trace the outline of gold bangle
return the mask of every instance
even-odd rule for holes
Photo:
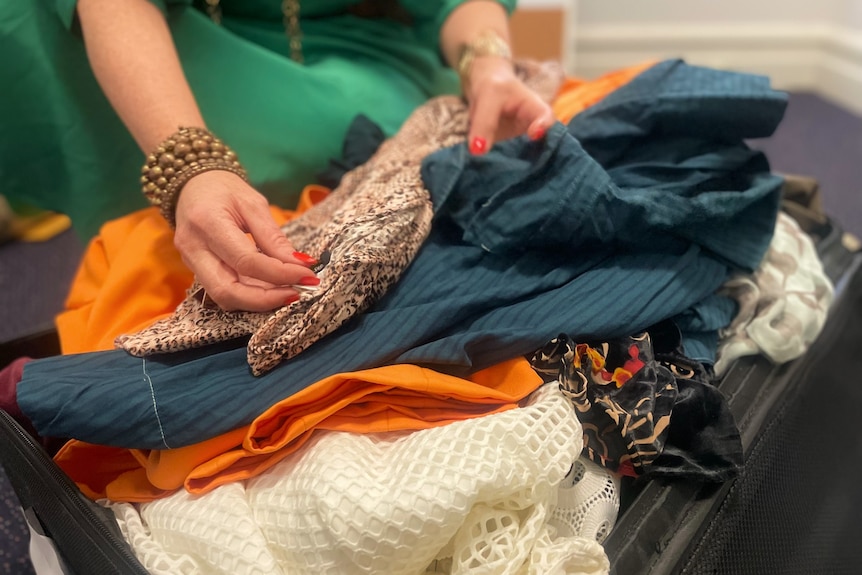
[[[143,193],[151,204],[159,207],[162,214],[171,226],[175,227],[175,213],[177,201],[182,187],[193,177],[207,171],[216,170],[230,171],[247,181],[247,173],[238,160],[235,153],[219,139],[206,129],[193,127],[180,127],[178,131],[162,142],[154,152],[148,155],[142,170],[141,181]]]
[[[456,68],[459,76],[463,84],[468,82],[472,64],[475,57],[488,56],[496,56],[511,61],[512,57],[511,49],[507,42],[493,29],[486,29],[477,36],[470,42],[463,46],[457,62]]]

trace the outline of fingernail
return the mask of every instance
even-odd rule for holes
[[[544,137],[546,133],[547,129],[545,126],[541,126],[533,130],[531,134],[529,134],[530,139],[534,140],[538,140]]]
[[[302,277],[299,281],[299,285],[310,286],[316,286],[320,284],[320,278],[313,276],[308,276],[306,277]]]
[[[295,302],[300,300],[300,295],[298,294],[293,294],[295,295],[288,296],[285,300],[283,306],[287,306]]]
[[[481,137],[474,137],[470,143],[469,149],[472,154],[479,155],[484,154],[487,150],[487,140]]]
[[[319,262],[317,259],[307,254],[298,251],[294,251],[292,255],[295,259],[299,260],[305,264],[309,266],[315,265]]]

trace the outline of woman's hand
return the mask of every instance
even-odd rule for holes
[[[306,282],[312,286],[318,281],[308,266],[314,263],[309,256],[297,254],[272,219],[266,200],[239,177],[227,171],[210,171],[193,177],[182,189],[176,211],[176,231],[174,242],[184,261],[206,290],[207,296],[225,310],[267,311],[299,299],[298,292],[289,286]],[[77,9],[91,66],[101,87],[143,151],[148,154],[181,126],[206,126],[182,70],[167,21],[156,5],[146,0],[105,1],[101,0],[78,0]],[[158,84],[151,81],[152,77],[159,77]]]
[[[547,130],[555,121],[551,107],[515,75],[512,64],[508,59],[496,56],[478,56],[471,63],[469,77],[465,83],[464,92],[469,104],[470,125],[468,139],[470,152],[476,154],[482,154],[489,150],[495,141],[511,138],[525,133],[534,140],[542,138]]]
[[[298,292],[291,285],[316,285],[319,281],[309,267],[316,262],[310,256],[297,252],[273,220],[266,199],[235,174],[224,171],[210,171],[193,177],[182,189],[176,211],[176,230],[174,242],[184,261],[205,289],[208,297],[225,310],[267,311],[298,300]]]

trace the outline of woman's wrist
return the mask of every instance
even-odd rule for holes
[[[195,176],[209,171],[220,170],[231,172],[247,180],[246,171],[239,162],[235,152],[209,131],[203,128],[191,127],[182,127],[165,140],[148,156],[142,170],[141,181],[143,193],[150,203],[159,207],[162,214],[171,226],[175,227],[175,212],[180,193],[184,185]]]
[[[507,41],[493,29],[485,29],[463,46],[457,60],[456,69],[461,80],[463,88],[466,93],[473,77],[474,68],[479,62],[491,59],[502,61],[511,69],[512,55],[511,49]]]

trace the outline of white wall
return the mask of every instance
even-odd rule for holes
[[[543,9],[548,8],[562,8],[571,3],[573,7],[574,5],[571,0],[518,0],[517,5],[518,9],[526,9],[539,8]]]
[[[718,0],[579,0],[579,20],[586,25],[631,23],[644,24],[664,24],[670,22],[716,23],[716,22],[769,23],[778,21],[805,22],[835,18],[839,4],[847,0]]]
[[[575,0],[569,7],[569,71],[579,76],[593,77],[605,72],[649,59],[682,57],[691,63],[768,75],[779,89],[812,90],[862,114],[862,0]]]
[[[844,0],[845,7],[840,15],[839,13],[839,18],[842,18],[846,25],[858,32],[862,32],[862,0]]]

